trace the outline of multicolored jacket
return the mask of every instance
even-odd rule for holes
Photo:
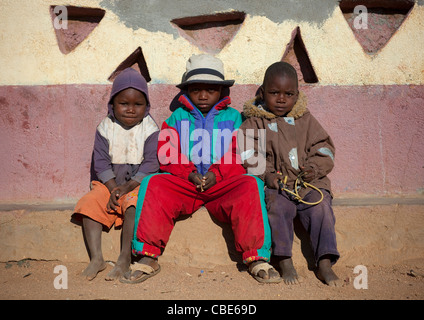
[[[197,172],[203,175],[209,171],[215,173],[217,182],[236,175],[242,174],[246,172],[237,158],[235,150],[236,146],[236,132],[243,121],[241,115],[235,108],[228,107],[231,102],[230,97],[225,97],[214,106],[205,117],[190,100],[188,96],[182,95],[179,99],[181,105],[167,120],[163,122],[158,145],[158,158],[161,165],[161,171],[170,173],[187,180],[190,172]]]

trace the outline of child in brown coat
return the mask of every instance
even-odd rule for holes
[[[316,119],[307,109],[306,98],[298,89],[297,71],[288,63],[278,62],[268,68],[258,96],[244,105],[244,115],[247,119],[240,128],[240,132],[245,133],[250,129],[255,130],[253,135],[257,143],[261,133],[264,137],[265,149],[247,150],[248,142],[240,141],[240,145],[245,145],[242,155],[245,167],[249,170],[255,169],[255,174],[264,180],[266,187],[265,191],[268,214],[271,228],[273,247],[273,255],[277,257],[285,283],[293,284],[298,282],[298,276],[292,262],[293,220],[297,214],[301,222],[309,234],[317,265],[317,277],[330,286],[341,285],[341,282],[332,269],[332,265],[338,260],[339,256],[337,249],[334,214],[332,208],[331,182],[327,176],[333,168],[335,150],[332,140]],[[252,164],[248,157],[263,154],[262,161]],[[262,170],[258,172],[260,165]]]

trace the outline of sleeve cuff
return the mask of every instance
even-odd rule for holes
[[[103,184],[110,180],[115,178],[116,177],[112,169],[109,169],[97,175],[99,179],[100,179]]]
[[[143,178],[147,176],[148,175],[142,172],[137,172],[132,178],[131,176],[131,180],[133,180],[141,184],[141,183],[143,179]]]

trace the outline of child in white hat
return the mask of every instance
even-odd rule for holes
[[[158,273],[160,269],[157,259],[164,250],[174,226],[174,221],[181,215],[191,215],[204,205],[210,213],[220,221],[230,223],[234,232],[236,249],[242,253],[243,262],[249,266],[250,273],[260,282],[281,282],[280,274],[266,262],[270,259],[271,237],[263,193],[264,185],[261,180],[247,174],[236,155],[236,132],[242,122],[241,114],[230,106],[230,97],[224,94],[225,90],[234,85],[234,80],[225,80],[223,63],[212,55],[195,55],[189,59],[182,83],[176,86],[186,92],[179,99],[181,106],[163,123],[158,146],[158,156],[163,174],[156,174],[144,179],[140,187],[139,200],[137,204],[133,252],[139,259],[132,271],[120,280],[129,283],[139,283]]]

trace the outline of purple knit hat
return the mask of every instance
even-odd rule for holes
[[[127,68],[120,73],[115,79],[113,83],[110,99],[108,103],[108,114],[114,117],[113,108],[113,100],[116,95],[122,91],[126,89],[131,88],[135,89],[141,92],[145,95],[147,106],[146,110],[145,117],[149,114],[150,107],[150,103],[149,99],[147,82],[141,74],[135,70],[131,68]]]

